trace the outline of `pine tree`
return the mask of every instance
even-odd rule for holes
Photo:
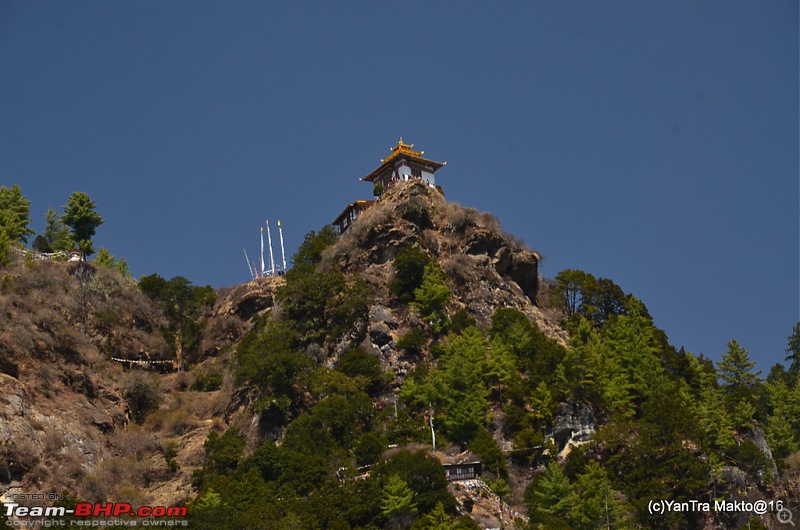
[[[700,423],[708,443],[714,448],[721,450],[725,450],[731,447],[734,443],[733,434],[733,422],[725,406],[724,395],[723,391],[714,382],[702,389],[699,406]]]
[[[11,243],[22,242],[26,243],[29,236],[35,232],[28,228],[30,221],[30,202],[23,196],[19,185],[15,184],[9,188],[0,185],[0,211],[4,212],[4,215],[0,216],[0,230],[4,231]]]
[[[735,339],[728,342],[728,349],[718,366],[719,375],[729,389],[733,391],[742,389],[751,390],[760,380],[760,371],[753,372],[756,362],[750,360],[748,351],[741,347]]]
[[[402,518],[416,514],[417,508],[414,498],[414,493],[408,486],[406,482],[397,475],[392,475],[389,479],[388,483],[384,486],[381,504],[381,510],[384,516],[388,518]]]
[[[93,262],[97,265],[103,266],[112,269],[116,267],[116,260],[114,256],[104,247],[100,247],[100,248]]]
[[[89,195],[83,192],[74,192],[69,198],[67,203],[64,207],[64,213],[61,220],[66,226],[70,228],[70,236],[74,242],[78,245],[85,258],[94,253],[94,248],[92,242],[92,238],[95,234],[97,228],[105,222],[96,210],[96,205]]]
[[[584,473],[579,476],[575,484],[575,502],[570,511],[570,517],[576,528],[594,529],[599,528],[613,528],[617,529],[634,528],[632,522],[627,519],[627,511],[625,504],[618,499],[604,470],[592,459],[588,464]]]
[[[52,252],[63,251],[70,251],[73,245],[69,235],[69,228],[63,224],[57,212],[50,206],[45,215],[45,226],[44,237],[48,243]]]
[[[453,530],[454,526],[452,522],[452,518],[447,514],[442,503],[438,503],[433,510],[423,517],[421,523],[414,527],[422,530]]]
[[[723,382],[726,393],[726,401],[732,418],[736,427],[746,427],[751,425],[753,417],[756,412],[754,390],[755,386],[760,383],[760,371],[752,371],[756,363],[750,360],[747,350],[741,347],[736,340],[731,340],[728,345],[728,349],[718,366],[718,375]]]
[[[526,496],[529,506],[529,513],[535,516],[540,513],[562,519],[566,519],[571,510],[575,500],[573,488],[569,480],[564,474],[561,468],[554,460],[548,464],[545,474],[526,491]],[[540,517],[534,517],[531,519],[540,519]]]
[[[430,324],[434,331],[439,332],[443,329],[446,321],[445,306],[450,299],[451,293],[450,289],[446,286],[446,279],[444,273],[441,269],[434,261],[425,266],[422,282],[419,288],[414,291],[415,297],[414,306],[422,319]]]
[[[658,356],[661,350],[655,336],[655,329],[642,304],[634,297],[630,297],[627,304],[628,315],[618,317],[609,323],[604,330],[607,360],[608,365],[613,368],[607,376],[606,394],[610,405],[617,409],[622,408],[628,413],[633,413],[633,405],[640,403],[652,394],[653,390],[665,376],[663,367]],[[626,398],[630,399],[629,403],[625,403]]]
[[[793,379],[792,384],[795,385],[800,374],[800,321],[793,327],[793,331],[788,340],[788,345],[786,351],[787,355],[786,360],[791,361],[789,369],[789,373]]]
[[[7,265],[9,261],[9,253],[11,246],[11,240],[6,230],[3,229],[5,221],[10,215],[6,212],[0,210],[0,267],[3,267]]]
[[[603,379],[607,369],[601,358],[603,347],[599,333],[586,318],[581,318],[574,328],[570,342],[570,347],[566,352],[556,372],[560,377],[556,387],[562,395],[571,394],[574,398],[581,400],[585,399],[596,403],[600,402],[600,383]]]

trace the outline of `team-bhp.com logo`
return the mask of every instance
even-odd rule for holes
[[[79,517],[121,517],[125,516],[134,517],[187,517],[187,506],[174,506],[170,507],[160,506],[142,506],[135,509],[128,503],[78,503],[74,509],[53,506],[49,507],[31,507],[23,506],[13,502],[6,502],[4,513],[6,517],[53,517],[53,518],[70,516]]]

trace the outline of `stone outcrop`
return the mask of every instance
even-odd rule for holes
[[[553,439],[560,452],[570,445],[579,445],[590,441],[597,428],[597,423],[593,412],[588,403],[571,403],[565,402],[559,404],[553,423]]]
[[[487,327],[495,310],[500,307],[512,307],[526,314],[546,335],[564,345],[568,336],[558,325],[558,316],[536,305],[540,281],[538,270],[539,255],[502,230],[494,216],[447,202],[437,190],[419,181],[396,184],[380,200],[362,214],[332,248],[327,250],[324,259],[329,265],[358,274],[367,280],[378,292],[377,304],[387,307],[392,299],[386,288],[392,276],[391,262],[403,245],[419,246],[442,267],[448,277],[448,284],[459,296],[448,309],[451,314],[463,308],[483,327]],[[396,326],[371,316],[369,333],[372,343],[381,348],[397,337]]]
[[[214,309],[214,315],[222,315],[235,316],[243,320],[249,320],[254,316],[272,308],[275,302],[275,291],[286,281],[282,275],[257,279],[237,286],[225,295],[222,299],[218,301]]]
[[[93,390],[93,397],[75,391],[61,381],[51,381],[49,392],[59,394],[60,399],[44,399],[25,382],[0,373],[0,484],[10,485],[19,481],[41,463],[57,461],[61,459],[77,458],[85,471],[90,471],[98,460],[108,453],[105,436],[128,424],[128,411],[118,396],[108,399],[112,392],[96,381],[88,383]]]
[[[778,477],[778,472],[777,467],[770,449],[765,433],[761,427],[756,425],[747,432],[747,436],[762,453],[764,455],[767,462],[765,469],[758,470],[759,478],[763,479],[769,477]]]

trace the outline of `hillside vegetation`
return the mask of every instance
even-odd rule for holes
[[[539,253],[502,231],[495,217],[447,202],[438,190],[417,182],[394,185],[340,237],[327,227],[307,235],[285,277],[265,278],[216,292],[179,277],[168,280],[154,274],[136,282],[108,265],[24,260],[12,253],[0,285],[0,490],[67,491],[78,499],[171,505],[188,504],[191,528],[413,529],[484,528],[766,528],[775,514],[682,511],[651,515],[650,500],[780,500],[798,509],[800,462],[800,325],[789,340],[790,368],[776,365],[764,379],[735,339],[718,365],[670,345],[666,333],[656,327],[644,304],[611,281],[571,269],[546,282],[538,273]],[[449,484],[442,463],[480,460],[482,485]]]

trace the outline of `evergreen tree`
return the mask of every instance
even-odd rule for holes
[[[492,436],[485,428],[481,427],[476,432],[468,446],[471,451],[479,456],[484,469],[489,472],[494,473],[500,477],[508,477],[507,464],[500,448],[495,441]]]
[[[447,287],[445,274],[435,262],[430,262],[425,267],[421,285],[414,292],[415,297],[414,306],[418,314],[424,321],[429,323],[435,332],[442,331],[446,322],[445,307],[451,296],[451,290]]]
[[[392,475],[383,489],[383,493],[381,503],[381,510],[383,515],[388,518],[394,518],[403,519],[415,515],[417,511],[417,507],[414,501],[414,493],[408,486],[406,482],[397,475]]]
[[[434,509],[423,517],[418,525],[415,525],[415,530],[454,530],[454,526],[452,522],[452,518],[447,514],[442,503],[437,503]]]
[[[433,371],[428,382],[431,387],[428,393],[434,396],[439,395],[444,408],[444,418],[450,434],[455,441],[465,441],[471,438],[476,429],[484,422],[489,405],[488,391],[484,381],[483,367],[486,362],[486,340],[476,328],[470,327],[461,334],[449,337],[444,346],[444,353],[440,365],[440,370]],[[438,373],[442,376],[437,378]],[[438,401],[434,399],[434,404]]]
[[[583,271],[567,269],[559,273],[556,277],[556,287],[554,291],[553,305],[563,310],[568,318],[576,315],[583,305],[583,295],[582,288],[584,284],[586,275]]]
[[[659,355],[661,349],[656,337],[655,329],[640,302],[631,296],[626,307],[629,314],[610,320],[603,330],[600,356],[602,368],[597,376],[603,403],[613,411],[630,416],[634,415],[638,406],[651,394],[653,390],[666,376]]]
[[[52,207],[48,207],[45,217],[46,222],[45,227],[44,236],[52,252],[64,251],[65,252],[71,250],[73,243],[70,238],[68,227],[64,225],[57,213]]]
[[[97,212],[95,202],[85,192],[74,192],[69,198],[67,203],[64,207],[64,213],[61,220],[70,230],[70,237],[79,247],[84,256],[84,258],[94,253],[94,249],[92,241],[98,227],[105,222]]]
[[[786,360],[791,361],[789,372],[793,380],[791,385],[795,385],[800,375],[800,321],[793,327],[793,331],[788,340],[788,345],[786,351],[787,355]]]
[[[6,220],[10,215],[6,212],[0,210],[0,267],[3,267],[7,265],[9,261],[9,254],[11,247],[11,240],[7,232],[3,227],[5,226]]]
[[[662,379],[642,406],[637,420],[621,416],[614,418],[598,434],[598,440],[606,453],[610,455],[605,467],[638,513],[640,523],[643,527],[664,529],[696,527],[700,513],[671,512],[656,520],[649,514],[648,503],[651,499],[666,498],[680,501],[701,498],[707,486],[708,471],[706,465],[698,459],[690,441],[699,439],[698,419],[685,384]]]
[[[32,247],[35,251],[42,253],[48,253],[52,252],[52,248],[45,237],[41,235],[37,235],[33,242]]]
[[[626,505],[618,499],[616,492],[612,489],[611,484],[605,472],[596,461],[590,460],[584,473],[579,476],[574,486],[575,490],[574,501],[569,513],[575,527],[579,529],[592,529],[609,528],[622,529],[635,527],[626,515],[628,511]]]
[[[312,231],[306,234],[303,242],[292,258],[294,266],[287,275],[311,271],[322,259],[322,254],[324,250],[334,243],[338,239],[332,226],[327,225],[318,232]]]
[[[760,371],[752,371],[756,363],[750,359],[747,350],[741,347],[736,340],[731,340],[728,345],[728,349],[718,366],[718,372],[726,392],[726,401],[733,420],[736,427],[746,427],[752,424],[753,417],[756,411],[754,391],[756,385],[760,383]]]
[[[426,513],[434,509],[437,503],[441,503],[447,512],[455,512],[455,500],[447,489],[448,484],[443,467],[438,460],[425,451],[418,451],[414,453],[407,451],[401,451],[389,460],[378,464],[373,470],[373,474],[379,477],[390,477],[397,474],[415,494],[414,500],[420,513]]]
[[[702,390],[699,403],[700,425],[710,446],[715,449],[724,451],[729,449],[734,445],[733,430],[733,421],[725,406],[724,393],[716,384],[710,384]]]
[[[718,367],[719,375],[726,385],[731,391],[750,390],[760,381],[760,371],[752,372],[757,362],[750,360],[748,351],[741,347],[735,339],[728,342],[728,349],[726,353],[723,357]]]
[[[100,247],[93,261],[94,264],[116,270],[126,277],[131,277],[126,260],[122,257],[118,259],[110,253],[110,251],[104,247]]]
[[[93,262],[97,265],[112,269],[116,267],[116,260],[114,256],[104,247],[100,247],[100,248]]]
[[[142,276],[138,284],[140,290],[150,298],[160,303],[169,321],[168,325],[164,331],[165,337],[173,348],[177,360],[182,363],[187,356],[191,356],[199,343],[200,333],[199,323],[197,318],[203,308],[213,305],[215,298],[214,290],[208,285],[203,287],[193,286],[191,281],[181,276],[174,277],[168,281],[156,274]]]
[[[116,263],[116,269],[124,276],[129,278],[132,277],[126,260],[124,257],[120,257]]]
[[[23,196],[19,185],[15,184],[8,188],[4,186],[0,186],[0,211],[4,212],[4,215],[0,216],[0,230],[5,232],[6,235],[11,243],[21,242],[26,243],[29,236],[35,233],[29,228],[30,220],[30,202]]]
[[[780,465],[780,459],[785,458],[794,452],[800,449],[800,419],[798,415],[800,411],[800,393],[796,385],[793,389],[788,387],[784,377],[773,377],[772,372],[764,386],[770,414],[767,418],[766,433],[772,453]]]
[[[599,333],[588,320],[581,318],[577,324],[570,340],[570,347],[567,351],[560,366],[563,372],[563,379],[560,383],[564,390],[578,399],[588,399],[596,403],[600,403],[599,383],[607,372],[607,367],[602,360],[604,347]],[[621,398],[621,402],[629,402],[628,396]]]
[[[599,327],[612,316],[626,314],[626,307],[627,297],[621,288],[612,281],[605,278],[597,278],[590,274],[583,271],[567,269],[559,273],[556,277],[556,283],[552,305],[563,310],[569,320],[577,315],[581,315]]]
[[[574,489],[556,461],[551,461],[546,468],[545,474],[533,482],[527,489],[525,495],[528,506],[528,511],[532,522],[546,523],[551,519],[567,520],[575,500]]]

